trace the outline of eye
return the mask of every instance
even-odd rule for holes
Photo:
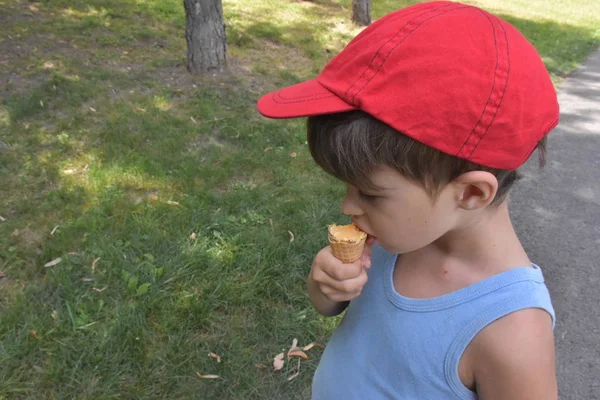
[[[374,202],[379,196],[370,195],[363,192],[359,190],[358,193],[360,199],[366,202]]]

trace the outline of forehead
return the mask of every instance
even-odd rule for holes
[[[393,190],[399,188],[400,186],[404,187],[411,182],[399,172],[396,170],[386,165],[377,165],[369,174],[369,179],[372,184],[376,189],[380,191]]]

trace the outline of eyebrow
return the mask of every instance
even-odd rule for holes
[[[372,192],[376,192],[379,193],[389,191],[394,189],[390,188],[379,185],[371,181],[370,180],[370,184],[363,186],[357,186],[358,189],[362,191]]]

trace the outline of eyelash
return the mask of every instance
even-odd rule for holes
[[[377,196],[369,195],[362,192],[363,191],[358,191],[359,198],[364,201],[369,202],[373,202],[379,197]]]

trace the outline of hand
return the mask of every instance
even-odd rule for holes
[[[370,257],[371,253],[371,245],[365,245],[361,258],[353,263],[345,264],[333,256],[329,246],[322,249],[314,259],[309,278],[313,280],[320,291],[329,299],[336,302],[344,302],[349,301],[359,296],[368,279],[366,271],[371,265]]]

